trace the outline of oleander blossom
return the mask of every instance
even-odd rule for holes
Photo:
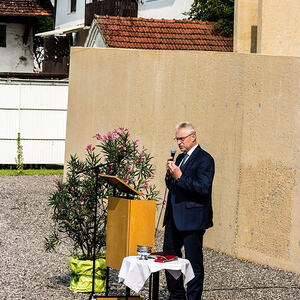
[[[88,144],[85,149],[88,151],[94,151],[95,149],[96,148],[91,145],[93,144]]]
[[[131,139],[130,128],[118,126],[116,128],[102,135],[100,140],[96,134],[95,136],[98,143],[95,147],[99,148],[105,158],[104,163],[111,162],[107,167],[106,165],[105,173],[112,175],[116,175],[137,190],[143,190],[144,198],[149,197],[154,200],[158,193],[155,186],[150,182],[154,176],[154,168],[151,162],[152,158],[145,147],[140,146],[140,139]]]
[[[148,187],[149,185],[148,181],[146,180],[145,180],[142,186],[143,189],[144,187],[144,189]]]
[[[126,170],[129,172],[132,172],[133,167],[131,166],[126,166]]]

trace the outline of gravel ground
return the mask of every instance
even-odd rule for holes
[[[0,251],[1,255],[0,264],[0,299],[71,299],[80,300],[89,298],[89,294],[74,293],[68,290],[68,283],[70,276],[67,260],[70,255],[70,246],[62,245],[56,253],[45,253],[43,246],[43,237],[49,233],[51,212],[47,204],[48,196],[53,190],[52,176],[22,176],[16,177],[0,176]],[[209,249],[204,249],[206,274],[204,287],[203,300],[228,299],[232,300],[239,299],[270,299],[275,300],[279,299],[292,300],[300,299],[300,275],[271,268],[236,259]],[[111,294],[125,293],[125,287],[117,283],[117,271],[111,271]],[[161,278],[160,299],[168,299],[168,294],[165,288],[165,279],[162,273]],[[140,293],[144,300],[148,299],[147,284]],[[162,234],[159,235],[157,245],[161,244]]]

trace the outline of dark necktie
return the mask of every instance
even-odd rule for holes
[[[184,156],[180,164],[180,168],[181,170],[183,166],[188,157],[188,154],[186,153],[184,153]]]

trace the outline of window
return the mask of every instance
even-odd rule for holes
[[[4,25],[0,24],[0,47],[6,47],[6,25]]]
[[[76,12],[76,4],[77,0],[71,0],[70,11],[71,12]]]

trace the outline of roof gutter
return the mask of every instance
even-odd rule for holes
[[[82,30],[86,30],[90,28],[89,26],[86,26],[82,24],[83,25],[79,25],[66,28],[57,29],[45,32],[35,34],[35,36],[40,37],[47,37],[55,35],[64,35],[69,33],[76,32]]]

